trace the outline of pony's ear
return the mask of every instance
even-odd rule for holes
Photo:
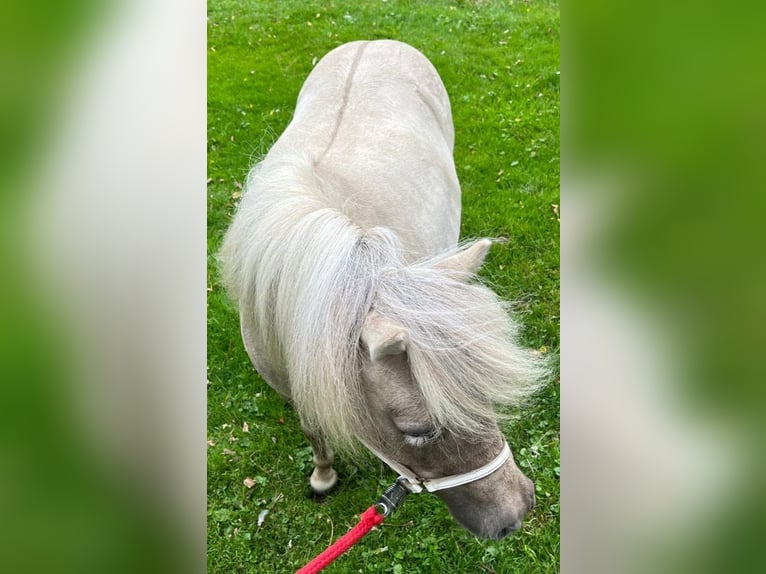
[[[480,268],[492,244],[491,239],[482,239],[475,242],[466,248],[437,263],[434,267],[438,269],[442,269],[471,274],[475,274]]]
[[[406,349],[409,342],[409,336],[407,330],[403,327],[383,317],[374,311],[371,311],[366,317],[361,336],[361,340],[368,349],[370,358],[374,362],[378,362],[382,357],[403,353]]]

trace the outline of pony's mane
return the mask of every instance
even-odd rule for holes
[[[394,232],[386,228],[360,229],[343,213],[342,202],[316,174],[310,162],[270,162],[261,164],[250,173],[246,191],[219,254],[224,284],[241,312],[255,327],[251,334],[266,363],[284,368],[284,375],[289,378],[291,396],[306,428],[320,431],[336,447],[354,448],[369,419],[362,390],[360,337],[366,316],[373,309],[409,330],[408,359],[412,373],[424,397],[424,402],[436,426],[478,438],[496,421],[493,404],[518,404],[538,388],[547,371],[536,353],[521,348],[515,343],[517,330],[504,304],[488,287],[433,265],[456,252],[458,248],[414,265],[405,263],[401,244]]]

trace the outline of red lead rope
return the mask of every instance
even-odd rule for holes
[[[360,521],[352,529],[310,562],[306,565],[296,572],[296,574],[314,574],[321,571],[338,557],[345,552],[355,544],[375,526],[383,522],[385,516],[382,514],[378,514],[376,505],[373,505],[361,514]]]

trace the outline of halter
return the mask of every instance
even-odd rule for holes
[[[503,448],[495,458],[486,464],[472,471],[440,478],[421,478],[413,470],[406,466],[390,459],[366,443],[365,446],[392,469],[400,475],[397,481],[410,492],[417,493],[424,491],[433,492],[450,488],[473,482],[490,475],[500,468],[510,457],[511,452],[506,441]]]

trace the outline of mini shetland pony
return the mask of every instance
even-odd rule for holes
[[[336,484],[331,446],[352,449],[360,441],[426,479],[469,472],[493,459],[506,443],[497,425],[496,404],[517,404],[534,392],[546,374],[538,355],[515,345],[516,328],[501,301],[474,278],[492,242],[486,239],[459,246],[460,190],[452,157],[454,135],[449,100],[441,80],[429,61],[412,47],[391,40],[342,44],[319,62],[302,87],[293,119],[266,157],[250,173],[245,192],[219,255],[226,288],[239,307],[243,342],[256,369],[275,390],[295,405],[313,449],[314,470],[309,481],[315,492],[326,492]],[[497,471],[479,480],[437,492],[455,518],[477,537],[500,538],[519,528],[524,515],[534,504],[534,487],[510,458]]]

